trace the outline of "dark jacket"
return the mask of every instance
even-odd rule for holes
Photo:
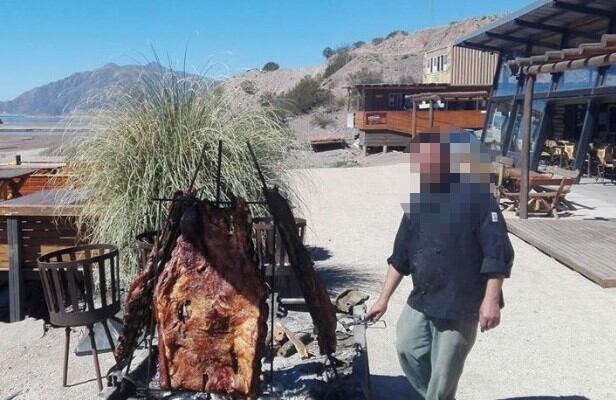
[[[412,276],[414,287],[408,299],[408,305],[430,317],[437,318],[463,320],[477,320],[479,308],[484,295],[488,277],[501,275],[509,278],[514,256],[514,251],[508,236],[505,222],[497,203],[491,195],[481,197],[481,201],[470,202],[465,196],[452,199],[451,195],[447,194],[418,204],[411,202],[410,212],[404,214],[395,239],[393,253],[387,262],[402,274]]]

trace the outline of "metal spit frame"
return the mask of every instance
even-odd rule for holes
[[[275,323],[275,308],[278,302],[278,296],[276,296],[276,266],[277,240],[278,222],[272,214],[272,221],[273,229],[272,233],[273,247],[270,255],[271,275],[266,282],[270,289],[269,303],[270,328],[272,331]],[[146,326],[143,340],[148,346],[147,368],[145,388],[132,382],[138,395],[142,395],[146,399],[151,399],[151,369],[153,362],[153,341],[155,333],[154,313],[148,326]],[[231,204],[227,201],[221,201],[221,190],[222,178],[221,174],[223,141],[219,139],[217,157],[216,188],[216,198],[212,202],[218,207],[223,204]],[[125,372],[117,371],[117,365],[111,368],[108,375],[117,378],[117,373],[121,373],[121,379],[130,381],[128,378],[134,354],[130,353]],[[266,182],[250,142],[246,142],[263,188],[267,188]],[[198,174],[202,167],[206,149],[205,145],[202,150],[198,166],[193,174],[188,191],[192,193]],[[274,357],[271,356],[269,362],[269,374],[268,385],[270,392],[274,389]],[[161,237],[163,232],[168,229],[172,230],[172,237],[177,237],[178,226],[169,226],[171,218],[167,218],[164,228],[158,227]],[[158,212],[162,217],[162,203],[183,200],[175,198],[153,198],[152,200],[158,202]],[[264,279],[266,279],[266,267],[262,254],[258,254],[259,268]],[[263,200],[247,201],[247,204],[267,206],[267,203]],[[274,347],[274,337],[270,334],[270,348]],[[117,386],[117,379],[108,378],[108,387],[114,381]],[[161,271],[156,268],[155,275],[155,282]]]

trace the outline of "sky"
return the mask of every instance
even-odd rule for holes
[[[182,68],[185,50],[188,72],[205,72],[216,79],[252,68],[259,68],[269,61],[275,61],[283,68],[315,65],[323,62],[322,51],[325,47],[335,47],[361,40],[368,42],[375,37],[383,37],[393,30],[402,29],[410,32],[475,16],[512,12],[528,4],[531,0],[230,0],[223,1],[160,0],[0,0],[0,101],[13,99],[25,91],[80,71],[96,69],[108,63],[125,64],[145,64],[153,59],[153,49],[164,60],[171,60],[178,69]]]

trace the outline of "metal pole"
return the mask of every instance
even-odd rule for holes
[[[525,93],[521,125],[523,136],[521,155],[521,172],[520,195],[519,219],[528,219],[528,203],[529,183],[530,139],[532,127],[532,112],[533,94],[535,79],[535,75],[530,74],[526,78]]]
[[[429,126],[431,129],[434,125],[434,117],[433,102],[431,98],[429,101]]]
[[[412,104],[412,133],[413,137],[416,135],[417,131],[416,109],[416,103],[415,99],[413,99]]]

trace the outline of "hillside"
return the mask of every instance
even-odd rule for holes
[[[350,48],[347,52],[348,62],[325,79],[322,78],[329,61],[324,59],[322,64],[314,66],[265,72],[255,69],[230,77],[222,83],[226,93],[238,108],[260,106],[264,97],[280,95],[290,90],[305,76],[318,77],[323,88],[329,89],[340,105],[347,94],[344,87],[352,83],[350,78],[365,70],[384,83],[421,82],[423,54],[428,49],[450,45],[457,38],[494,21],[498,16],[483,16],[411,33],[402,32],[389,34],[385,39]],[[136,83],[140,75],[153,73],[161,67],[157,64],[152,63],[144,66],[108,64],[96,70],[76,73],[68,77],[28,91],[13,100],[0,103],[0,113],[39,115],[63,115],[77,110],[86,112],[100,105],[111,88],[128,88]],[[344,115],[341,109],[331,117],[335,120],[327,129],[315,128],[309,122],[313,113],[324,110],[316,110],[304,115],[297,116],[289,123],[300,137],[326,133],[342,132],[349,136],[344,127]],[[248,81],[253,90],[247,91],[241,87]],[[327,112],[332,113],[331,107]]]
[[[152,63],[145,65],[129,65],[121,66],[111,63],[98,69],[75,73],[65,78],[30,90],[12,100],[0,102],[0,113],[13,114],[40,115],[65,115],[77,110],[86,112],[100,106],[105,100],[112,89],[127,89],[136,84],[141,76],[158,73],[161,67],[158,63]]]
[[[330,76],[322,80],[321,86],[330,90],[339,105],[348,94],[345,88],[360,71],[367,71],[378,77],[381,83],[418,83],[422,81],[423,53],[428,50],[451,45],[456,39],[496,20],[499,16],[494,15],[473,18],[411,33],[399,32],[374,43],[368,43],[356,48],[350,47],[347,53],[349,61]],[[327,67],[329,61],[325,60],[322,64],[307,68],[291,69],[281,69],[269,72],[254,70],[233,76],[223,82],[226,94],[231,96],[238,107],[259,106],[263,96],[270,94],[280,95],[292,88],[306,75],[320,79]],[[312,136],[325,135],[338,135],[351,139],[355,132],[351,129],[346,128],[346,110],[339,106],[314,109],[309,113],[292,117],[288,123],[300,139],[307,139]],[[331,121],[324,129],[311,123],[315,115],[326,113]],[[242,82],[250,81],[255,89],[249,93],[242,89]]]

